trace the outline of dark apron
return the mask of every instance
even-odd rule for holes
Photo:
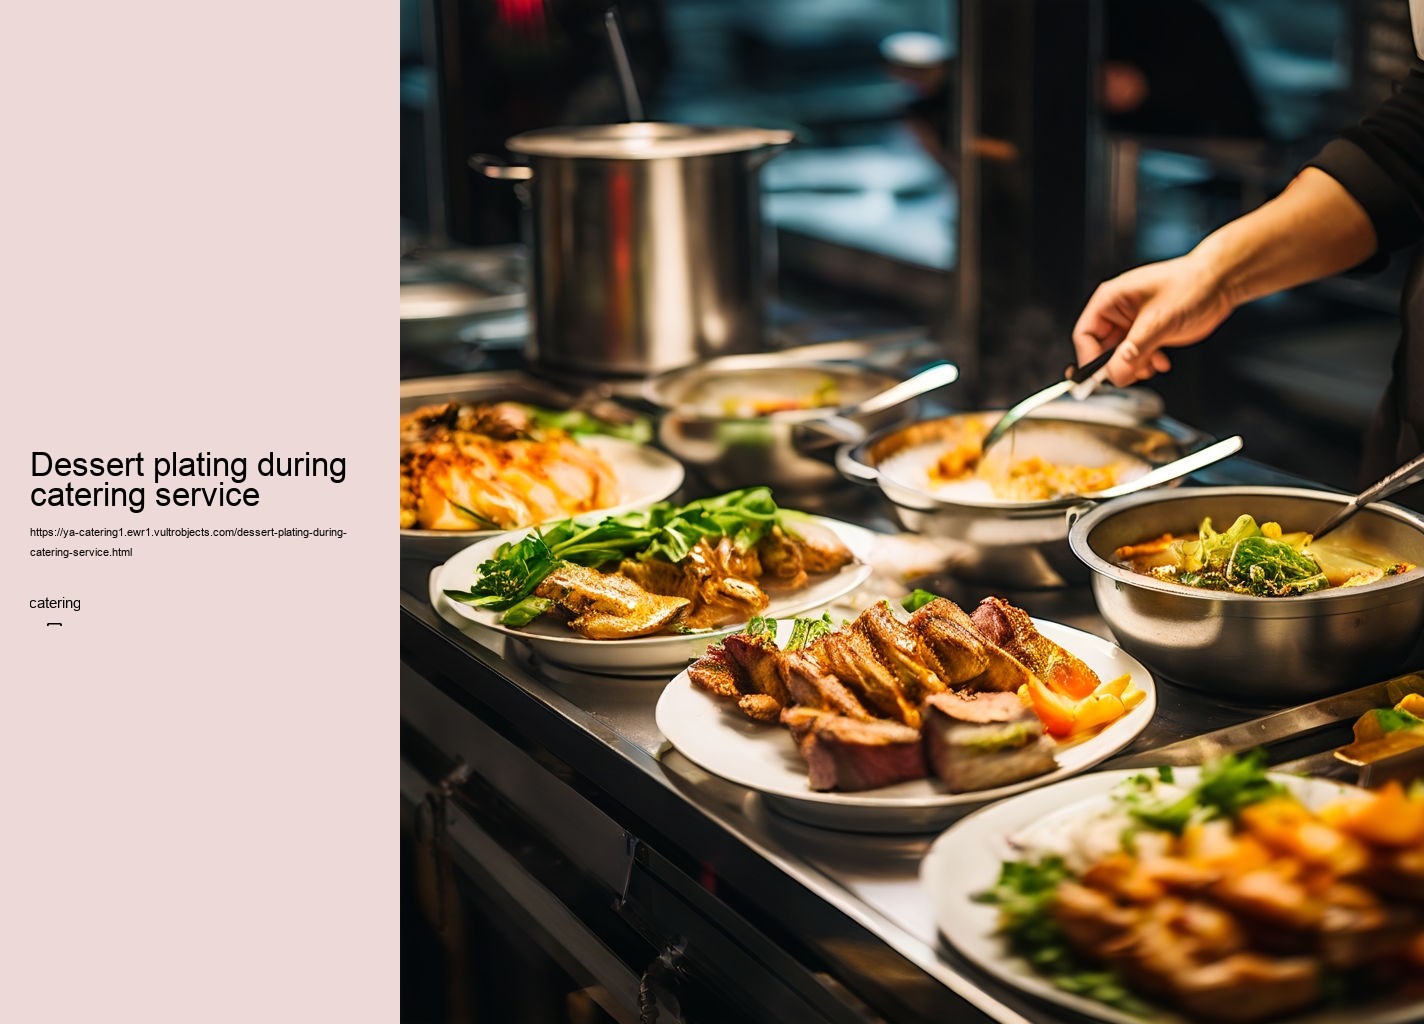
[[[1424,451],[1424,245],[1415,254],[1404,288],[1401,304],[1402,335],[1394,356],[1392,378],[1366,435],[1361,471],[1360,487],[1368,485]],[[1424,483],[1407,489],[1390,499],[1424,511]]]

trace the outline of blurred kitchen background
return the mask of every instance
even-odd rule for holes
[[[630,61],[650,120],[792,129],[799,141],[761,170],[762,206],[773,257],[764,348],[921,327],[964,372],[956,405],[1009,402],[1056,379],[1073,357],[1069,329],[1096,282],[1135,264],[1183,253],[1214,228],[1275,194],[1309,156],[1404,74],[1411,53],[1406,0],[621,0]],[[517,364],[525,330],[519,186],[485,178],[468,165],[473,153],[509,158],[503,141],[527,129],[625,119],[600,4],[557,0],[401,0],[401,108],[402,372],[406,377]],[[1152,382],[1171,415],[1215,434],[1242,433],[1250,457],[1341,487],[1353,486],[1360,435],[1389,374],[1406,253],[1377,275],[1340,277],[1241,309],[1210,342],[1174,356],[1175,371]],[[464,286],[466,302],[436,286]]]

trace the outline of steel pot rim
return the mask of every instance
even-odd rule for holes
[[[1139,506],[1218,496],[1302,498],[1344,504],[1351,498],[1349,494],[1319,489],[1263,485],[1230,485],[1180,488],[1165,492],[1152,490],[1103,502],[1076,520],[1069,529],[1068,540],[1073,554],[1098,578],[1141,590],[1203,602],[1221,602],[1235,613],[1264,618],[1295,618],[1321,613],[1345,613],[1383,605],[1376,596],[1385,591],[1398,591],[1401,601],[1424,584],[1424,566],[1416,567],[1412,572],[1355,587],[1329,589],[1283,597],[1263,597],[1226,591],[1202,590],[1162,580],[1115,565],[1096,553],[1089,542],[1092,532],[1107,519]],[[1400,520],[1424,535],[1424,515],[1390,502],[1374,503],[1359,514],[1378,513]]]

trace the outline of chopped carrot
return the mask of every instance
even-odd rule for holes
[[[1070,735],[1074,731],[1075,709],[1072,701],[1054,692],[1035,676],[1031,676],[1027,686],[1032,708],[1043,724],[1045,732],[1052,736],[1060,738]]]

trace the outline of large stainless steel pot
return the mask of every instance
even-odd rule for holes
[[[935,493],[928,476],[927,462],[971,435],[980,436],[1001,412],[958,414],[885,431],[860,444],[843,446],[836,454],[836,464],[843,475],[864,484],[879,486],[906,530],[943,539],[954,548],[953,572],[961,578],[989,584],[1022,588],[1052,588],[1086,581],[1088,573],[1068,548],[1069,512],[1084,506],[1082,497],[1026,502],[958,499]],[[1166,463],[1199,446],[1203,435],[1183,433],[1174,435],[1160,429],[1129,424],[1057,419],[1044,415],[1026,419],[1016,429],[1013,443],[1019,456],[1038,454],[1054,462],[1082,461],[1093,452],[1135,458],[1145,467]]]
[[[537,130],[508,139],[507,149],[530,159],[529,167],[500,166],[484,156],[472,158],[472,164],[489,176],[527,181],[532,218],[532,328],[526,353],[531,361],[561,372],[642,375],[688,365],[713,356],[757,350],[762,344],[763,314],[762,234],[757,168],[795,138],[790,131],[653,123],[649,122]]]
[[[1386,678],[1400,668],[1424,630],[1424,569],[1359,587],[1339,588],[1278,599],[1191,589],[1115,565],[1110,557],[1117,548],[1171,533],[1195,533],[1203,516],[1224,525],[1245,512],[1260,521],[1277,521],[1287,530],[1313,527],[1349,498],[1326,491],[1273,487],[1224,488],[1184,488],[1171,492],[1148,492],[1105,503],[1075,522],[1068,537],[1073,552],[1092,572],[1092,587],[1099,610],[1121,646],[1155,673],[1198,689],[1221,693],[1239,701],[1299,702]],[[1424,565],[1424,517],[1396,505],[1376,504],[1360,512],[1331,536],[1343,542],[1366,544],[1418,565]]]

